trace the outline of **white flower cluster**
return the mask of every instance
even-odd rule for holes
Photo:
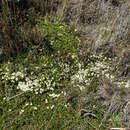
[[[72,83],[75,83],[73,82],[78,81],[79,83],[83,82],[83,81],[85,78],[87,74],[88,70],[86,70],[79,68],[79,69],[78,73],[74,75],[71,77]],[[80,67],[80,62],[79,65]]]
[[[125,87],[128,88],[130,88],[130,80],[128,80]]]
[[[77,74],[73,75],[71,78],[71,82],[72,84],[76,83],[77,87],[79,87],[81,91],[85,88],[82,84],[82,83],[86,83],[84,84],[89,85],[91,81],[92,77],[96,76],[97,77],[104,76],[108,78],[112,81],[116,80],[115,79],[115,75],[111,72],[112,68],[111,66],[113,65],[111,63],[112,59],[108,58],[108,60],[105,56],[105,59],[102,55],[98,56],[94,56],[94,54],[92,57],[100,59],[94,63],[92,63],[90,62],[87,67],[87,69],[82,69],[82,66],[79,62],[78,68],[79,66],[79,72],[78,70]],[[116,81],[116,84],[120,85],[118,86],[130,87],[130,83],[129,79],[128,81],[120,80],[122,81]]]
[[[24,110],[22,110],[24,109],[20,110],[19,114],[22,115],[20,114],[24,113]]]
[[[64,72],[67,73],[70,71],[70,66],[68,64],[64,64]]]
[[[81,89],[79,90],[83,90],[84,88],[83,84],[82,86],[81,83],[86,83],[84,84],[89,85],[91,81],[91,80],[94,76],[98,77],[102,75],[107,77],[111,79],[112,80],[114,79],[114,75],[111,74],[110,71],[111,68],[109,64],[105,61],[107,59],[103,60],[100,60],[103,58],[102,55],[98,56],[98,57],[93,55],[92,57],[100,59],[94,63],[89,63],[87,67],[87,69],[82,69],[82,64],[80,63],[78,64],[79,70],[77,73],[78,74],[73,75],[71,78],[71,83],[74,84],[75,82],[81,84],[79,86],[77,83],[77,86]]]
[[[35,93],[35,94],[42,93],[45,91],[43,90],[45,89],[41,88],[41,84],[40,81],[42,81],[37,79],[33,80],[32,80],[28,78],[26,78],[26,82],[21,82],[21,80],[18,84],[17,89],[19,89],[25,92],[28,91],[33,91],[34,89]]]
[[[102,62],[104,61],[101,62],[99,61],[94,64],[91,64],[90,67],[89,71],[94,72],[98,78],[100,75],[104,75],[109,78],[112,79],[114,78],[112,74],[110,74],[110,66],[105,63],[107,62]]]
[[[79,66],[79,70],[78,73],[74,75],[71,77],[71,83],[74,84],[76,83],[77,87],[79,87],[79,89],[82,91],[85,87],[81,85],[81,83],[85,82],[87,85],[89,82],[88,81],[87,82],[85,82],[86,81],[86,77],[88,73],[88,70],[87,69],[85,70],[85,69],[81,69],[81,64],[79,63],[78,67]],[[80,85],[79,85],[80,84]]]
[[[50,90],[51,92],[52,93],[47,93],[48,96],[53,98],[57,98],[62,94],[66,95],[65,94],[64,92],[58,93],[60,94],[55,94],[54,90],[56,83],[53,76],[50,79],[49,75],[41,74],[43,75],[37,76],[38,77],[32,75],[32,71],[30,76],[27,76],[25,72],[26,72],[27,68],[24,68],[23,72],[22,70],[17,72],[9,73],[11,72],[7,70],[4,72],[1,68],[2,75],[2,79],[11,81],[13,83],[17,83],[17,87],[16,88],[24,92],[31,91],[35,92],[35,94],[41,94],[47,90]],[[54,73],[52,73],[52,75],[55,74],[56,69],[54,69]],[[38,68],[39,70],[39,67],[36,67],[36,69]],[[67,65],[66,67],[68,67]],[[52,92],[53,90],[53,94]]]
[[[47,106],[47,109],[53,109],[54,107],[54,105],[50,106],[51,107]]]
[[[61,95],[60,94],[56,94],[52,93],[53,94],[49,94],[50,97],[57,98]]]
[[[117,83],[119,87],[123,87],[130,88],[130,80],[126,81],[122,80],[118,80],[120,81],[117,81]]]
[[[30,103],[26,103],[23,108],[23,110],[22,108],[19,112],[20,115],[24,113],[26,107],[29,106],[33,109],[31,110],[36,110],[34,111],[38,110],[38,107],[34,106],[33,106],[32,102]],[[9,111],[11,111],[10,108]]]
[[[32,91],[32,88],[28,86],[29,85],[24,82],[19,82],[17,88],[25,92],[28,91]]]
[[[7,72],[2,72],[2,79],[6,80],[7,82],[8,80],[11,81],[13,83],[14,83],[20,79],[20,78],[24,78],[25,76],[26,75],[22,72],[18,71],[19,72],[14,72],[11,74],[10,75],[10,71],[5,71]]]

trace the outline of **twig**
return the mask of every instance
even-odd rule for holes
[[[97,127],[96,127],[91,123],[89,121],[85,120],[87,123],[95,129],[97,129]]]
[[[7,98],[7,102],[8,101],[21,95],[25,93],[26,92],[21,92],[23,93],[20,93],[16,95],[9,98]]]
[[[81,109],[80,112],[80,116],[82,111],[87,113],[84,114],[84,117],[91,115],[92,116],[96,118],[97,118],[95,114],[89,112],[85,109]]]

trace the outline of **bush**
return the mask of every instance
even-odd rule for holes
[[[4,54],[3,55],[9,56],[13,56],[18,54],[19,52],[23,51],[28,48],[31,44],[35,42],[35,39],[38,39],[37,30],[35,24],[36,26],[36,22],[37,14],[39,11],[42,15],[46,15],[46,13],[50,11],[51,6],[49,5],[51,4],[50,1],[43,1],[42,4],[40,0],[34,0],[30,1],[26,0],[21,0],[19,1],[1,1],[0,8],[0,30],[1,28],[0,35],[1,39],[0,40],[0,44],[1,48],[0,49],[3,49]]]

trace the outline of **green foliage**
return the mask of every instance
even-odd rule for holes
[[[51,16],[44,17],[42,17],[37,20],[38,22],[38,24],[43,31],[43,33],[50,41],[55,52],[62,51],[64,51],[65,56],[66,55],[70,53],[72,54],[73,53],[77,53],[78,50],[77,50],[79,43],[80,38],[76,35],[77,34],[73,32],[75,31],[72,31],[70,27],[61,21],[60,21],[56,18],[51,18]]]

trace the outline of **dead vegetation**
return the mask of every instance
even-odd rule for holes
[[[95,88],[94,92],[93,90],[87,89],[86,93],[88,93],[85,97],[84,101],[83,102],[83,110],[86,110],[88,112],[91,111],[91,114],[94,114],[95,112],[94,108],[100,108],[100,110],[98,112],[103,115],[102,122],[105,122],[106,120],[106,119],[110,118],[111,115],[120,114],[121,114],[121,118],[118,122],[120,125],[120,122],[127,122],[129,125],[130,119],[130,88],[126,88],[120,87],[116,84],[112,82],[107,78],[103,78],[99,81],[99,85]],[[82,112],[84,113],[83,116],[86,112],[84,111]]]

